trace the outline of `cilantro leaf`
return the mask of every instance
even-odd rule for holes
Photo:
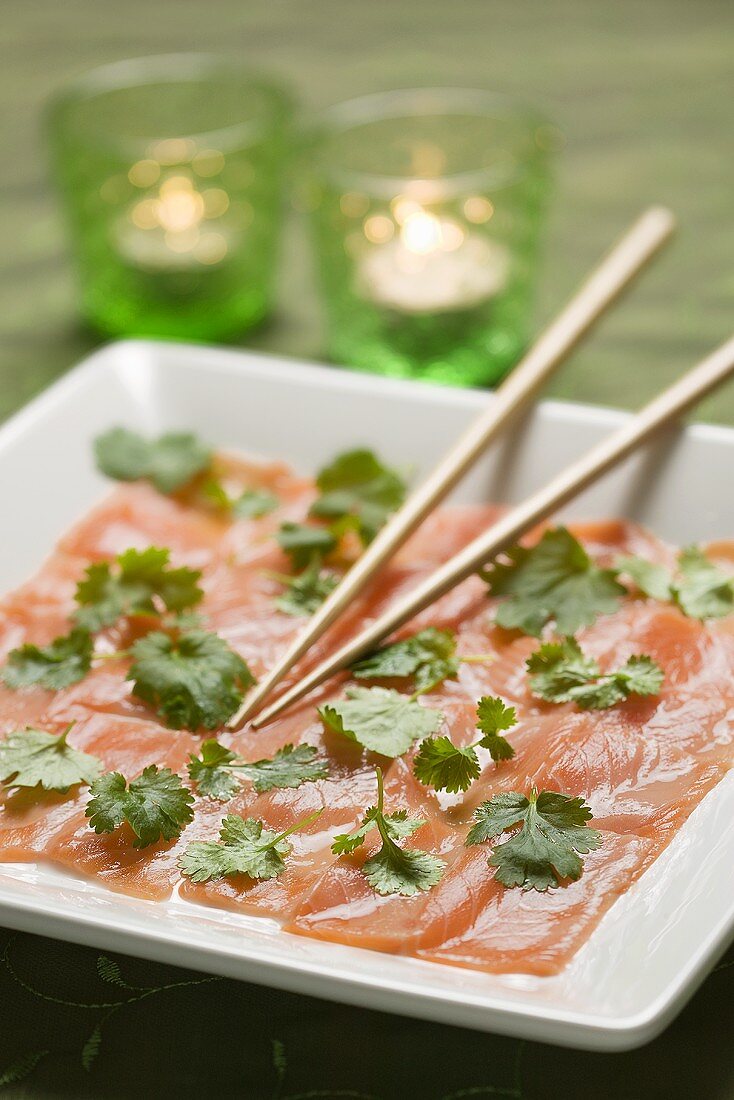
[[[734,611],[734,576],[728,575],[711,561],[697,546],[690,546],[681,551],[677,560],[677,573],[675,577],[664,567],[634,556],[621,558],[617,563],[617,571],[629,575],[644,594],[658,600],[674,602],[686,616],[702,620],[723,617]]]
[[[647,655],[632,655],[614,675],[618,682],[623,683],[627,695],[634,695],[645,696],[658,694],[664,679],[663,669]]]
[[[390,689],[353,687],[346,690],[346,699],[319,707],[319,714],[326,727],[359,743],[365,748],[389,757],[396,757],[405,753],[416,739],[428,736],[437,729],[443,718],[441,712],[424,707],[414,699]]]
[[[150,765],[144,769],[139,777],[128,783],[120,772],[107,772],[93,782],[90,789],[91,798],[85,811],[90,825],[96,833],[110,833],[127,821],[135,835],[134,847],[143,848],[155,843],[162,838],[167,841],[177,838],[185,825],[193,819],[192,804],[194,800],[189,790],[182,784],[180,777],[167,768]]]
[[[562,642],[544,644],[527,659],[526,666],[530,675],[531,689],[535,695],[549,702],[574,702],[582,709],[606,709],[634,694],[644,696],[658,694],[663,681],[663,671],[649,656],[634,655],[618,670],[603,674],[595,660],[584,655],[575,639],[566,637]]]
[[[128,549],[117,557],[114,567],[108,562],[93,563],[86,569],[84,577],[77,586],[76,599],[80,606],[74,615],[78,624],[92,632],[114,623],[121,616],[158,613],[157,598],[169,612],[179,612],[190,608],[201,600],[203,592],[196,583],[202,574],[186,567],[168,568],[170,554],[169,549],[150,547],[143,551]]]
[[[369,883],[376,892],[382,895],[398,894],[409,896],[428,890],[439,882],[444,872],[445,864],[443,860],[429,853],[415,849],[402,849],[393,844],[383,844],[382,848],[365,862],[362,870]]]
[[[331,849],[335,855],[350,854],[363,844],[368,833],[375,825],[378,812],[377,807],[370,807],[366,812],[361,824],[358,828],[350,833],[337,834],[334,838]]]
[[[337,855],[348,854],[360,847],[371,829],[376,827],[382,840],[382,846],[376,854],[367,859],[362,868],[362,872],[372,888],[381,895],[399,894],[405,896],[412,896],[429,889],[441,879],[445,868],[445,861],[429,853],[416,849],[406,849],[398,847],[396,840],[406,838],[426,823],[423,818],[411,818],[404,809],[391,814],[384,814],[384,792],[382,771],[377,767],[378,798],[377,805],[368,809],[359,827],[351,833],[336,835],[331,850]]]
[[[203,502],[217,511],[231,513],[233,501],[222,482],[214,477],[206,479],[198,488],[198,493]]]
[[[492,759],[496,761],[513,759],[515,752],[508,740],[501,735],[501,731],[506,731],[512,728],[517,722],[515,707],[507,707],[499,697],[484,696],[477,703],[477,725],[479,730],[483,735],[477,744],[489,750]]]
[[[679,578],[673,586],[674,597],[681,609],[687,616],[702,620],[723,617],[734,611],[734,576],[728,576],[704,555],[699,548],[692,546],[683,550],[678,558]]]
[[[295,747],[291,744],[287,744],[276,752],[274,757],[240,765],[241,772],[253,782],[254,789],[260,793],[276,788],[297,788],[304,782],[317,780],[326,777],[328,773],[328,766],[325,760],[318,759],[317,748],[306,744]]]
[[[115,427],[96,438],[94,448],[97,466],[101,472],[114,479],[123,481],[148,480],[163,493],[171,493],[185,485],[210,465],[212,456],[211,450],[192,433],[167,433],[154,440],[148,440],[137,433],[121,427]]]
[[[0,677],[8,687],[15,689],[36,685],[51,690],[61,690],[81,680],[90,669],[93,652],[93,641],[89,631],[78,627],[68,634],[58,637],[45,646],[26,644],[9,652],[5,665],[0,671]]]
[[[335,536],[328,528],[287,522],[282,524],[276,536],[278,542],[281,548],[290,558],[294,569],[298,571],[308,568],[316,560],[320,560],[334,550],[337,544],[337,540]]]
[[[331,850],[336,854],[347,854],[352,852],[362,845],[371,828],[376,827],[378,818],[382,819],[383,826],[392,840],[404,839],[421,827],[426,822],[421,818],[409,818],[407,810],[399,810],[389,814],[385,814],[377,807],[370,807],[366,812],[361,825],[350,834],[338,834],[334,839]]]
[[[252,519],[261,518],[275,510],[278,506],[279,502],[278,498],[269,491],[261,489],[247,489],[232,501],[232,514],[239,519]]]
[[[83,783],[91,784],[102,771],[101,763],[98,758],[74,748],[67,743],[67,739],[71,725],[58,736],[33,728],[11,733],[0,744],[0,778],[7,786],[32,788],[40,785],[43,789],[65,792],[71,787]]]
[[[614,612],[626,590],[617,580],[614,570],[597,568],[582,546],[565,527],[545,531],[539,542],[530,549],[517,545],[507,551],[508,563],[494,562],[482,575],[489,585],[491,596],[508,597],[498,606],[495,622],[507,629],[518,629],[529,635],[539,636],[547,623],[553,621],[558,633],[569,635],[592,623],[598,615]]]
[[[154,706],[169,726],[176,729],[213,729],[223,725],[239,707],[244,693],[255,681],[245,661],[218,635],[198,630],[192,630],[173,639],[163,632],[152,632],[134,643],[131,650],[134,661],[127,678],[134,681],[133,694]]]
[[[436,738],[428,738],[422,742],[414,761],[414,772],[419,781],[438,790],[445,790],[449,792],[466,791],[473,781],[479,777],[481,770],[474,744],[463,748],[455,745],[447,735]]]
[[[481,773],[476,748],[480,746],[488,749],[494,762],[509,759],[514,756],[514,749],[499,731],[510,729],[517,722],[514,708],[505,706],[500,698],[486,696],[479,700],[477,707],[478,730],[484,735],[470,746],[458,747],[447,736],[428,738],[422,742],[414,761],[414,773],[420,782],[451,793],[467,790]]]
[[[285,867],[284,858],[290,851],[290,846],[277,834],[264,828],[261,822],[254,819],[245,819],[237,815],[227,815],[223,820],[220,832],[221,841],[192,842],[182,854],[179,861],[182,872],[195,883],[201,883],[222,878],[245,874],[254,879],[271,879],[279,876]]]
[[[616,571],[629,576],[637,587],[647,596],[662,601],[669,601],[672,597],[671,589],[672,577],[669,571],[663,566],[636,556],[627,556],[616,560]]]
[[[244,489],[239,496],[231,497],[222,483],[215,479],[210,479],[202,486],[201,491],[203,495],[209,503],[219,510],[229,514],[237,519],[254,519],[261,518],[278,508],[279,500],[275,495],[265,489]]]
[[[113,831],[125,822],[128,789],[126,780],[122,774],[117,772],[108,772],[99,777],[90,787],[91,798],[84,813],[90,820],[90,826],[98,833]]]
[[[188,768],[191,779],[197,784],[200,794],[222,801],[228,801],[236,792],[239,785],[233,773],[238,772],[245,778],[251,780],[256,791],[260,793],[276,788],[296,788],[305,782],[324,778],[329,773],[326,762],[317,758],[317,750],[311,745],[301,745],[296,748],[290,743],[278,750],[272,759],[264,759],[250,763],[244,761],[233,752],[214,740],[207,740],[202,743],[200,756],[190,755]]]
[[[373,653],[353,665],[351,671],[355,677],[365,679],[415,676],[415,691],[422,692],[430,691],[445,679],[454,677],[458,674],[459,660],[456,656],[455,636],[452,631],[429,627],[405,639],[380,648]]]
[[[298,576],[280,578],[286,586],[284,591],[275,601],[277,608],[283,612],[295,616],[309,616],[315,613],[323,602],[339,583],[338,576],[322,569],[320,564],[320,560],[317,555],[310,566]]]
[[[206,739],[201,745],[199,757],[193,753],[189,755],[188,770],[189,777],[196,785],[200,795],[218,801],[229,801],[238,791],[239,783],[230,766],[239,759],[236,753],[227,748],[214,739]]]
[[[563,879],[578,880],[584,867],[580,856],[598,848],[602,841],[601,834],[587,825],[592,812],[580,797],[573,798],[556,792],[546,791],[539,793],[534,787],[529,796],[516,792],[501,793],[480,805],[474,814],[475,822],[467,837],[467,845],[479,844],[496,837],[516,825],[522,826],[508,840],[495,846],[489,861],[489,865],[497,868],[495,878],[507,887],[521,886],[525,890],[546,891],[561,884]]]
[[[318,474],[317,483],[320,495],[311,507],[311,515],[334,520],[351,520],[364,543],[372,541],[391,513],[403,503],[406,490],[405,482],[397,472],[383,465],[373,452],[362,448],[339,455]]]
[[[579,687],[583,689],[601,675],[598,663],[592,658],[585,656],[574,638],[568,637],[562,641],[542,644],[527,660],[526,667],[530,675],[531,690],[540,697],[548,701],[557,702],[567,701],[573,697],[570,693]]]
[[[271,879],[279,876],[285,867],[284,858],[291,850],[286,838],[297,830],[313,822],[321,814],[321,810],[279,834],[264,828],[262,822],[254,819],[245,819],[237,815],[228,815],[223,819],[220,831],[220,841],[192,842],[182,854],[178,862],[183,874],[196,883],[244,874],[255,880]]]

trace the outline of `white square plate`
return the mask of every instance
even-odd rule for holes
[[[650,1040],[671,1020],[728,944],[734,927],[734,774],[730,773],[696,810],[662,856],[611,909],[565,970],[558,977],[496,976],[287,935],[272,921],[173,900],[152,903],[112,893],[94,883],[37,864],[0,866],[0,924],[373,1008],[540,1040],[595,1049],[625,1049]],[[372,446],[391,463],[425,473],[468,421],[492,398],[486,394],[391,381],[252,354],[154,342],[122,342],[99,351],[0,429],[0,512],[7,526],[0,544],[0,591],[6,591],[30,575],[61,533],[108,488],[93,468],[90,444],[95,434],[116,423],[148,432],[190,427],[215,444],[266,457],[283,458],[308,473],[341,449],[363,444]],[[734,536],[731,489],[734,466],[734,431],[707,426],[676,430],[583,495],[564,515],[579,517],[627,516],[647,524],[657,533],[678,543]],[[457,500],[518,500],[624,420],[623,413],[546,401],[466,478]]]

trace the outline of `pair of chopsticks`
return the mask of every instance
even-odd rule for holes
[[[257,686],[232,721],[231,728],[238,728],[257,711],[266,697],[445,496],[507,425],[671,235],[674,222],[669,211],[655,207],[644,214],[612,250],[493,396],[486,411],[473,423],[435,470],[385,526],[274,667]],[[260,727],[327,679],[369,651],[401,625],[479,569],[488,561],[630,454],[664,425],[674,420],[734,371],[734,342],[733,338],[648,404],[641,412],[483,533],[400,600],[379,619],[318,666],[257,717],[252,726]]]

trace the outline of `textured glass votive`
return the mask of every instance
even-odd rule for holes
[[[178,55],[125,62],[99,68],[67,89],[52,103],[49,118],[55,168],[66,209],[81,283],[82,309],[88,321],[103,333],[171,336],[193,340],[232,337],[262,319],[270,308],[281,208],[283,170],[290,110],[289,98],[279,87],[250,79],[231,63],[200,55]]]
[[[311,147],[311,206],[329,330],[329,351],[335,360],[377,373],[467,385],[493,384],[518,360],[528,338],[539,229],[547,187],[547,155],[556,133],[542,118],[482,91],[430,89],[379,94],[344,103],[326,112],[314,131]]]

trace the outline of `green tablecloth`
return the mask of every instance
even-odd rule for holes
[[[0,77],[3,99],[0,289],[0,416],[8,414],[93,347],[96,339],[78,326],[66,250],[46,183],[38,110],[51,89],[94,63],[133,55],[205,48],[229,53],[288,78],[308,106],[375,89],[426,83],[480,85],[516,94],[542,105],[565,132],[537,317],[548,316],[618,231],[649,201],[668,202],[682,219],[679,239],[630,298],[553,382],[553,394],[633,407],[730,332],[734,286],[734,226],[731,191],[734,11],[724,0],[606,0],[463,0],[458,5],[429,0],[209,0],[127,0],[119,4],[89,0],[9,2],[0,17]],[[0,1086],[6,1095],[32,1097],[228,1096],[249,1098],[336,1097],[433,1100],[479,1096],[549,1100],[588,1097],[592,1100],[675,1100],[693,1095],[719,1100],[734,1097],[732,952],[676,1021],[656,1043],[631,1054],[606,1056],[572,1052],[367,1012],[124,958],[108,960],[91,951],[25,935],[1,934]],[[321,326],[300,226],[292,226],[286,244],[280,310],[274,323],[245,342],[250,346],[319,359],[322,354]],[[701,409],[708,419],[734,422],[734,391],[731,386]]]

